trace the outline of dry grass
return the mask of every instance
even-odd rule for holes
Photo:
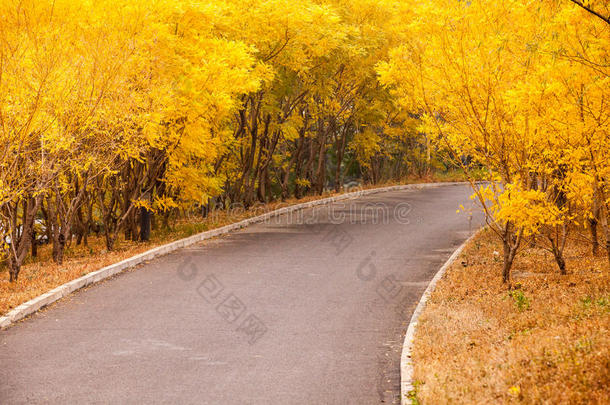
[[[512,281],[514,288],[510,293],[501,280],[501,246],[490,231],[485,231],[470,244],[439,283],[420,319],[415,342],[414,355],[417,400],[425,404],[454,403],[610,403],[610,274],[605,256],[592,257],[587,244],[572,241],[566,252],[569,274],[560,276],[551,255],[540,249],[529,249],[515,262]]]

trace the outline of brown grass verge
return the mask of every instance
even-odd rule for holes
[[[72,244],[66,249],[64,263],[59,266],[52,261],[51,245],[39,246],[37,257],[28,260],[21,270],[18,283],[10,283],[6,266],[0,267],[0,317],[15,307],[56,287],[86,274],[163,244],[201,232],[213,229],[282,207],[328,197],[337,193],[326,193],[320,196],[308,196],[298,200],[293,198],[282,202],[270,203],[245,212],[234,209],[230,211],[215,211],[207,218],[189,216],[174,223],[171,229],[163,229],[153,230],[150,241],[145,243],[119,239],[116,244],[116,249],[110,253],[106,251],[103,237],[90,236],[88,246]],[[410,178],[403,182],[392,182],[363,186],[364,189],[408,183],[418,183],[440,181],[461,181],[463,176],[457,171],[442,175],[435,175],[423,178]]]
[[[610,274],[604,254],[594,257],[590,254],[590,245],[572,240],[566,251],[569,275],[560,276],[551,254],[540,249],[528,248],[515,262],[513,272],[513,290],[509,292],[507,286],[501,283],[501,246],[492,232],[486,229],[472,241],[438,284],[419,321],[413,353],[416,385],[416,402],[431,404],[454,402],[459,403],[610,403]]]

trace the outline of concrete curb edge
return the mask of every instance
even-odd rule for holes
[[[413,313],[408,326],[403,343],[400,366],[401,392],[401,405],[406,405],[411,403],[410,398],[410,393],[414,390],[412,353],[417,325],[418,321],[426,306],[428,300],[435,288],[438,282],[461,253],[463,250],[485,227],[479,229],[458,247],[441,267],[437,272],[422,295]]]
[[[335,202],[383,192],[437,187],[469,184],[465,182],[447,182],[445,183],[422,183],[391,186],[361,190],[347,193],[281,208],[225,226],[207,231],[168,243],[92,272],[57,287],[12,309],[4,316],[0,317],[0,330],[5,329],[15,322],[32,314],[44,307],[59,300],[75,291],[108,278],[130,268],[142,263],[208,239],[227,234],[252,224],[260,223],[280,215]]]

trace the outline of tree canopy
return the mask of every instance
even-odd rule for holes
[[[474,190],[487,211],[490,224],[505,241],[505,260],[509,268],[523,238],[544,234],[563,271],[562,247],[569,229],[586,224],[594,233],[600,221],[609,241],[610,178],[608,120],[610,10],[604,1],[484,1],[302,0],[215,0],[200,2],[177,0],[5,0],[0,8],[0,232],[12,279],[16,279],[31,246],[44,231],[53,245],[54,259],[61,263],[65,246],[96,231],[105,235],[107,249],[113,249],[120,235],[137,241],[139,219],[144,211],[164,217],[180,212],[238,203],[248,207],[258,202],[341,189],[347,179],[357,178],[370,183],[401,179],[410,173],[425,174],[433,167],[461,166],[467,173],[483,173],[488,186]]]

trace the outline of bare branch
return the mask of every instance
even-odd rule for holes
[[[569,0],[573,3],[577,5],[585,10],[590,13],[596,16],[604,21],[608,24],[610,24],[610,16],[605,16],[598,12],[594,10],[590,7],[584,4],[582,1],[578,0]]]

